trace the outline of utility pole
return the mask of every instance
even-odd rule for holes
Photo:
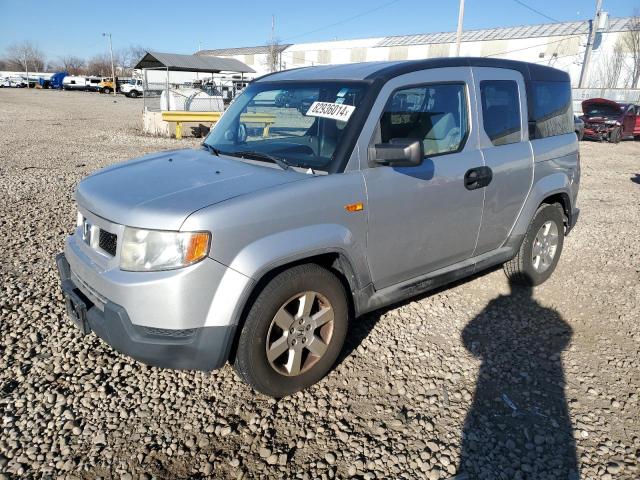
[[[588,79],[589,66],[592,50],[600,20],[602,0],[597,0],[595,16],[591,22],[591,27],[586,48],[579,81],[579,88],[585,88],[585,85]]]
[[[28,64],[28,56],[26,50],[24,55],[25,65],[26,77],[27,85],[27,89],[31,88],[30,87],[29,77]]]
[[[464,0],[459,0],[459,12],[457,28],[456,37],[456,56],[460,57],[460,48],[462,31],[463,27],[464,11]]]
[[[115,71],[113,54],[112,43],[112,37],[111,33],[103,33],[102,35],[104,36],[108,36],[109,42],[110,55],[111,63],[112,78],[113,84],[113,93],[114,97],[116,96],[117,84],[116,78],[115,75]]]

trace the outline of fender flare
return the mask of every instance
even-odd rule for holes
[[[346,227],[336,224],[320,224],[284,231],[258,239],[241,250],[228,266],[252,279],[245,289],[233,313],[233,323],[238,325],[245,310],[256,290],[270,273],[287,265],[298,263],[326,254],[336,254],[340,269],[347,281],[351,290],[351,295],[355,297],[357,292],[371,283],[368,265],[363,246],[358,244],[353,235]]]
[[[509,238],[525,235],[532,219],[539,206],[545,199],[554,195],[561,194],[566,197],[568,204],[568,211],[570,215],[572,211],[570,183],[568,176],[564,173],[558,172],[539,179],[533,186],[530,193],[527,198],[521,212],[512,229],[508,237]]]

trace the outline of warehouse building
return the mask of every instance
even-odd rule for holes
[[[308,43],[221,49],[198,51],[199,55],[235,58],[252,67],[258,76],[268,73],[273,69],[287,69],[305,66],[386,60],[403,60],[455,56],[455,32],[432,33]],[[514,59],[547,65],[567,71],[571,76],[573,86],[578,86],[579,79],[590,29],[591,21],[576,21],[489,29],[467,30],[462,33],[460,55]],[[631,72],[632,55],[624,46],[624,38],[638,28],[638,22],[633,17],[609,18],[604,14],[596,28],[597,33],[593,51],[587,86],[601,88],[631,88],[639,85],[632,85]]]

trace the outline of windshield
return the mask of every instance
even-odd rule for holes
[[[367,84],[362,82],[344,82],[323,81],[319,82],[284,82],[280,83],[262,82],[251,84],[241,95],[236,98],[204,142],[222,154],[241,156],[246,155],[253,159],[268,161],[268,156],[277,157],[292,166],[325,171],[334,171],[341,146],[352,123],[351,116],[359,106],[367,89]]]
[[[588,116],[616,116],[620,115],[620,109],[612,105],[606,104],[592,104],[588,106],[587,105],[585,113]]]

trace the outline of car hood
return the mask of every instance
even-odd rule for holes
[[[589,99],[582,102],[582,109],[585,113],[583,116],[583,120],[596,121],[603,121],[609,119],[617,119],[623,114],[623,110],[621,106],[617,102],[610,100],[599,98]],[[586,113],[590,106],[591,107],[595,105],[605,105],[611,107],[615,113],[604,115],[590,115]]]
[[[267,166],[249,164],[232,157],[216,156],[205,150],[183,149],[152,154],[106,168],[95,173],[81,181],[77,188],[76,197],[78,204],[93,213],[114,223],[141,228],[179,230],[185,219],[196,210],[239,196],[286,183],[309,178],[307,174],[289,170],[285,171]]]

